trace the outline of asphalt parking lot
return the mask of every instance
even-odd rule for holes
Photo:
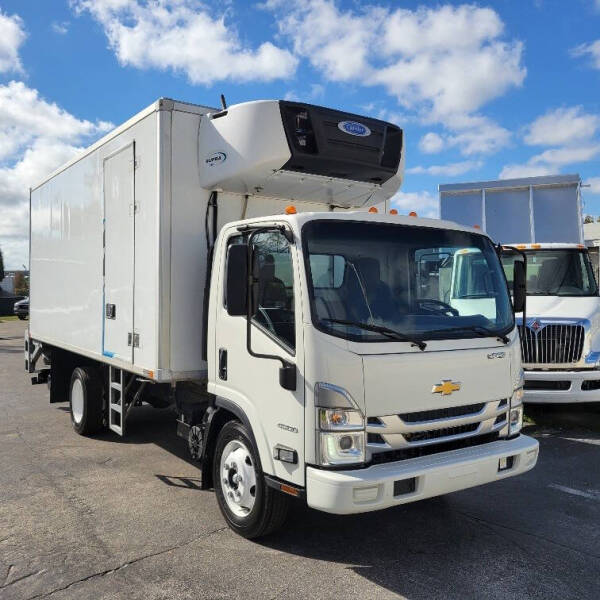
[[[0,322],[0,599],[123,598],[149,600],[163,598],[406,598],[410,600],[461,598],[600,598],[600,435],[586,428],[586,408],[577,423],[528,428],[542,443],[538,467],[522,477],[386,511],[351,517],[338,517],[312,511],[299,504],[292,511],[286,529],[260,543],[243,540],[226,528],[212,492],[199,490],[198,471],[187,458],[184,443],[176,437],[172,413],[143,407],[132,413],[127,440],[108,434],[92,439],[77,436],[71,427],[67,404],[49,405],[45,386],[32,386],[23,369],[22,338],[25,322]],[[590,414],[597,419],[598,410],[592,407]]]

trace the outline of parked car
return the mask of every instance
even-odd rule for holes
[[[29,297],[27,297],[21,300],[20,300],[14,304],[14,314],[17,315],[20,320],[23,320],[29,317]]]

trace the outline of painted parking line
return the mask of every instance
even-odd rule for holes
[[[569,494],[587,498],[595,500],[600,500],[600,492],[592,490],[590,491],[584,491],[557,484],[549,484],[548,488],[549,487]]]
[[[600,446],[600,439],[596,438],[575,438],[563,437],[561,438],[569,441],[583,443],[591,445],[596,445]]]

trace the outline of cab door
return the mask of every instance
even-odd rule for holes
[[[251,349],[253,353],[279,357],[296,367],[296,390],[284,389],[280,383],[281,360],[253,356],[247,349],[247,317],[228,315],[224,293],[217,303],[215,324],[216,336],[214,349],[216,394],[237,405],[247,417],[259,451],[264,472],[299,485],[304,485],[304,383],[301,376],[304,359],[302,339],[298,253],[294,244],[289,242],[281,232],[276,230],[253,234],[253,271],[256,278],[255,293],[255,309],[251,322]],[[219,289],[224,291],[228,265],[227,254],[233,245],[247,242],[248,234],[241,235],[235,230],[226,240],[226,247],[222,257]],[[284,462],[275,458],[279,448],[291,450],[295,462]]]

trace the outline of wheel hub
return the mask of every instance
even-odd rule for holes
[[[72,385],[71,392],[71,409],[73,419],[78,426],[82,421],[84,408],[84,395],[83,386],[79,378],[75,378]]]
[[[247,516],[254,506],[256,495],[256,474],[253,459],[247,447],[240,440],[232,440],[225,447],[220,460],[221,486],[227,504],[231,511],[238,516]]]

